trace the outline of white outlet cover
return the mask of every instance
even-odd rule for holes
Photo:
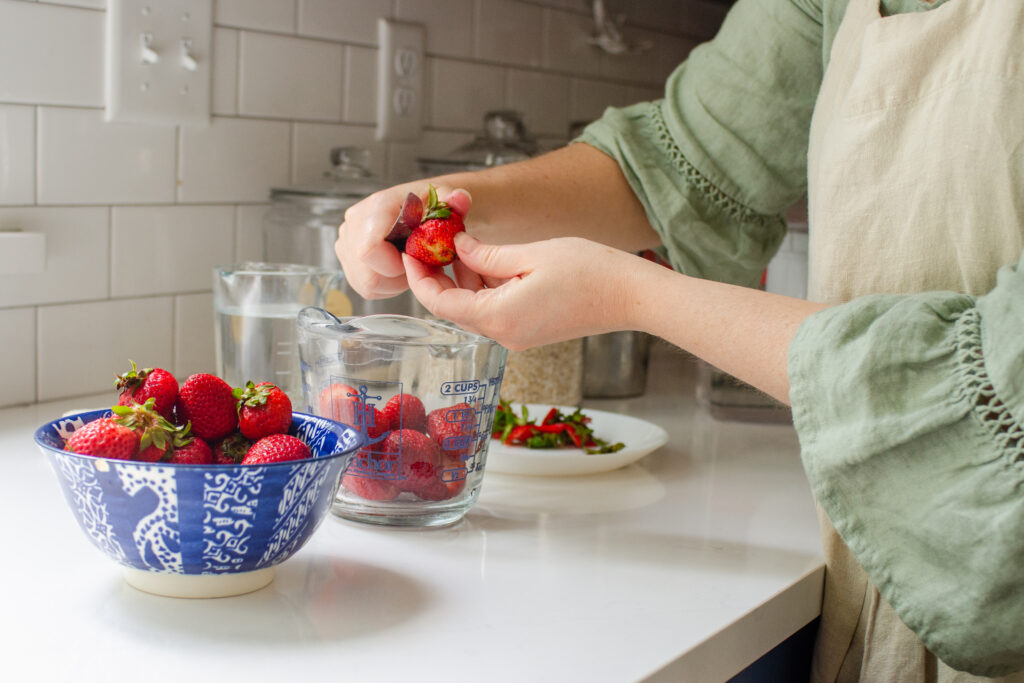
[[[108,121],[169,124],[209,124],[211,104],[212,0],[107,0],[106,65],[106,117]]]
[[[376,139],[383,141],[414,141],[419,139],[422,128],[424,89],[425,51],[425,28],[422,24],[385,19],[378,19],[378,108]]]

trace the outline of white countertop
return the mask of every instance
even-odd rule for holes
[[[789,426],[717,422],[695,406],[691,359],[655,344],[647,394],[630,400],[586,400],[584,406],[630,414],[658,424],[670,432],[669,444],[633,465],[611,473],[567,478],[538,478],[486,473],[480,500],[462,522],[445,530],[408,531],[366,527],[329,517],[299,554],[277,568],[275,582],[253,594],[211,601],[161,598],[134,590],[123,581],[118,567],[90,545],[67,509],[50,466],[31,441],[34,428],[70,409],[109,406],[112,395],[0,410],[0,536],[4,544],[0,583],[6,594],[0,624],[0,648],[6,680],[60,681],[303,680],[386,681],[716,681],[731,677],[819,614],[823,564],[812,497],[800,464],[795,433]]]

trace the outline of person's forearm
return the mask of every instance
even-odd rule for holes
[[[571,145],[525,161],[475,172],[457,173],[430,179],[438,187],[467,189],[473,197],[473,207],[467,219],[467,229],[484,242],[499,244],[531,242],[561,236],[580,236],[628,251],[637,251],[660,244],[640,204],[615,161],[599,150],[583,143]]]
[[[659,336],[788,405],[789,401],[789,384],[787,368],[788,348],[800,324],[810,315],[823,309],[824,305],[747,288],[684,276],[664,268],[649,267],[637,270],[624,290],[633,293],[633,300],[625,302],[632,327]]]

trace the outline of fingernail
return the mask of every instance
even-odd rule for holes
[[[474,248],[480,241],[465,231],[461,231],[454,236],[454,241],[457,248],[464,251]]]

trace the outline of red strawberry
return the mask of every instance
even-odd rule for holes
[[[213,447],[213,462],[216,464],[225,464],[234,465],[240,463],[252,445],[251,441],[238,432],[236,432],[217,441]]]
[[[434,187],[429,185],[428,200],[422,222],[412,230],[405,240],[404,252],[430,266],[443,266],[452,262],[457,257],[453,239],[457,233],[465,230],[463,217],[452,209],[446,202],[439,201]]]
[[[340,383],[333,383],[321,390],[318,397],[318,414],[338,422],[353,425],[359,395],[357,390],[348,385]]]
[[[234,396],[238,402],[238,428],[245,437],[254,440],[275,433],[286,433],[291,423],[292,415],[292,405],[290,399],[282,390],[272,383],[264,382],[255,385],[250,380],[244,388],[234,388]]]
[[[457,458],[467,455],[475,449],[476,414],[472,407],[466,403],[460,403],[455,405],[431,411],[427,417],[427,432],[438,446],[442,452]]]
[[[202,439],[194,437],[188,443],[174,448],[166,462],[182,464],[210,465],[213,461],[213,454],[209,445]]]
[[[285,434],[273,434],[256,441],[242,460],[241,464],[265,464],[303,459],[313,457],[308,445],[296,437]]]
[[[387,501],[395,499],[400,493],[399,488],[393,483],[389,481],[364,477],[346,473],[342,479],[342,486],[351,492],[365,499],[379,501]]]
[[[382,412],[382,420],[386,421],[386,429],[395,430],[406,428],[426,433],[426,415],[422,401],[414,395],[401,393],[388,400]]]
[[[420,432],[410,429],[392,430],[384,440],[382,450],[389,455],[380,456],[391,461],[397,457],[400,464],[399,478],[395,483],[400,490],[416,492],[424,487],[437,477],[437,472],[440,461],[440,453],[435,443],[427,436]]]
[[[151,397],[142,405],[133,402],[129,405],[113,406],[112,411],[117,421],[135,432],[139,438],[138,451],[134,459],[149,462],[156,462],[162,460],[168,450],[172,447],[174,439],[184,433],[155,410],[155,399]]]
[[[431,501],[440,501],[449,499],[454,495],[440,479],[434,479],[426,485],[422,487],[416,493],[421,499]]]
[[[366,430],[368,437],[372,440],[382,435],[390,429],[389,420],[377,409],[373,406],[362,404],[358,391],[350,386],[339,383],[335,383],[328,386],[321,391],[318,398],[319,414],[341,423],[356,427],[362,431],[364,420],[366,424]]]
[[[118,405],[129,406],[133,402],[143,404],[150,398],[155,398],[155,410],[169,420],[173,417],[172,413],[178,394],[178,382],[170,372],[159,368],[145,368],[139,371],[134,361],[130,361],[131,370],[116,377],[115,387],[119,392]]]
[[[232,387],[223,380],[213,375],[202,373],[191,375],[180,388],[176,409],[178,419],[191,424],[191,430],[194,435],[207,440],[216,440],[236,430],[238,423],[238,413]]]
[[[133,430],[119,423],[113,418],[102,418],[88,423],[74,432],[65,442],[65,450],[79,454],[124,460],[131,460],[138,450],[139,437]]]

